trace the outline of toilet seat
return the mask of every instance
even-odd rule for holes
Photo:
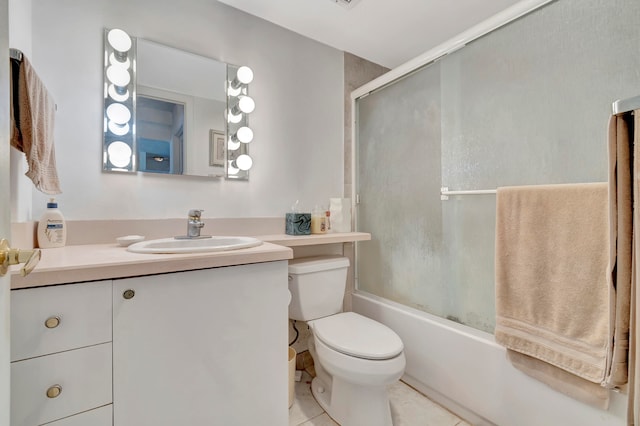
[[[384,360],[394,358],[403,351],[403,343],[397,334],[388,327],[378,322],[353,312],[344,312],[315,320],[309,322],[315,336],[331,349],[350,356],[372,360]]]

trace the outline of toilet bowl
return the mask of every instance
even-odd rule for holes
[[[397,381],[403,374],[406,363],[401,340],[392,330],[377,322],[352,312],[346,312],[310,322],[313,341],[308,345],[312,356],[316,362],[316,376],[312,382],[312,393],[318,402],[332,418],[343,426],[359,425],[382,426],[391,426],[392,422],[388,396],[388,386]],[[322,338],[317,334],[327,320],[332,321],[336,327],[342,324],[344,328],[335,330],[337,335],[329,335],[327,341],[323,340],[328,333],[323,333]],[[347,339],[350,334],[353,338],[347,350],[337,342],[341,339]],[[381,335],[385,336],[372,346],[373,340]],[[363,342],[357,338],[367,336],[368,342]],[[358,351],[357,356],[352,353]]]
[[[289,318],[307,321],[310,329],[309,350],[315,362],[316,377],[312,381],[312,394],[328,415],[343,426],[392,426],[392,421],[387,388],[402,376],[406,363],[402,342],[398,335],[387,326],[353,312],[340,312],[346,283],[346,272],[349,264],[346,258],[332,256],[290,260],[289,271],[289,289],[292,295]]]

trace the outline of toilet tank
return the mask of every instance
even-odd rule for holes
[[[290,260],[288,269],[289,289],[291,296],[291,301],[289,305],[289,319],[307,321],[331,315],[342,311],[349,259],[341,256],[318,256]]]

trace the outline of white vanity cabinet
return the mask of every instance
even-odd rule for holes
[[[113,366],[114,426],[237,425],[288,425],[287,323],[288,319],[287,261],[276,261],[113,280]]]
[[[112,285],[110,280],[105,281],[15,290],[11,292],[11,426],[32,426],[52,422],[56,425],[72,425],[83,419],[91,419],[91,426],[111,426],[112,379],[111,375],[112,353],[111,343],[112,335]]]

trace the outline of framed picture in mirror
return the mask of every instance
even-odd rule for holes
[[[217,166],[224,167],[225,155],[225,135],[224,131],[222,131],[211,129],[210,132],[210,166]]]

